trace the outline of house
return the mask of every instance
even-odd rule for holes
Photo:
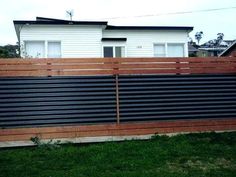
[[[199,56],[206,57],[215,57],[217,56],[223,51],[227,48],[227,45],[221,45],[217,46],[213,45],[209,45],[208,43],[206,43],[202,44],[198,49],[199,49]]]
[[[199,51],[196,44],[194,44],[188,43],[188,53],[189,57],[197,57]]]
[[[236,57],[236,41],[235,39],[234,43],[233,43],[219,55],[220,57],[227,56],[232,57]]]
[[[235,41],[233,40],[224,40],[219,43],[215,42],[217,41],[211,40],[201,45],[198,49],[199,49],[198,56],[207,57],[216,57],[218,56],[231,45]]]
[[[36,17],[36,21],[26,21],[20,20],[14,21],[15,30],[21,47],[21,56],[27,58],[27,57],[40,58],[57,58],[61,57],[65,58],[84,57],[82,58],[91,57],[188,57],[188,33],[192,31],[194,27],[166,26],[114,26],[110,25],[105,21],[71,21],[40,17]]]

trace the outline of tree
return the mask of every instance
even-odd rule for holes
[[[4,46],[0,46],[0,58],[18,58],[19,56],[19,49],[18,45],[6,45]]]
[[[219,47],[221,44],[223,40],[224,36],[224,34],[222,33],[218,33],[216,39],[209,40],[206,44],[207,46],[212,47]]]
[[[199,43],[203,36],[203,32],[201,30],[200,32],[196,32],[195,37],[196,41],[197,40],[199,46]]]
[[[217,35],[216,42],[216,46],[220,46],[221,42],[223,41],[224,35],[223,33],[218,33]]]

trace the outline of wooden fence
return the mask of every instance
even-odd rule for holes
[[[236,130],[236,57],[226,57],[224,58],[85,58],[41,59],[0,59],[0,146],[8,146],[3,142],[16,141],[28,141],[32,137],[38,136],[43,139],[66,138],[80,138],[146,135],[160,133]]]
[[[69,58],[57,59],[4,59],[0,60],[0,76],[67,76],[90,75],[100,75],[143,74],[187,74],[226,73],[235,73],[236,63],[236,59],[228,57],[229,58],[82,58],[74,59]]]

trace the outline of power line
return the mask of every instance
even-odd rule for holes
[[[166,13],[150,14],[144,15],[128,16],[120,16],[108,18],[101,18],[96,20],[110,20],[115,19],[130,18],[136,18],[151,17],[157,16],[172,15],[177,15],[186,14],[197,13],[206,12],[219,11],[223,10],[236,9],[236,6],[232,7],[219,8],[205,9],[198,10],[188,11],[182,11],[176,12]]]

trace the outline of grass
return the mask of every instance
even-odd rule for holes
[[[113,142],[85,145],[64,145],[58,148],[52,149],[35,147],[31,148],[3,149],[0,150],[0,177],[236,177],[236,131],[229,133],[219,133],[221,134],[211,133],[180,135],[172,137],[162,136],[157,136],[151,140],[143,141],[135,141]]]

